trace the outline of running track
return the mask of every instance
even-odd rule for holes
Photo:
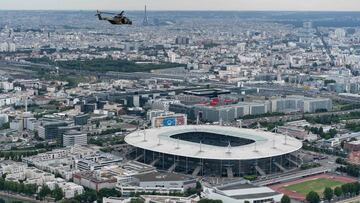
[[[305,195],[292,191],[285,189],[284,187],[312,180],[322,178],[332,179],[341,182],[348,183],[355,182],[356,180],[352,178],[341,176],[332,175],[326,174],[322,174],[320,175],[312,176],[308,177],[293,181],[277,184],[268,187],[278,192],[282,193],[290,197],[290,198],[302,201],[306,199]]]

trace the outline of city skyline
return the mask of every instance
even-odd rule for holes
[[[93,0],[86,1],[82,0],[77,0],[73,1],[67,0],[33,0],[24,2],[19,0],[3,0],[0,4],[0,10],[94,10],[98,9],[115,10],[143,10],[144,4],[148,4],[149,10],[218,10],[247,11],[255,10],[256,11],[360,11],[360,1],[356,0],[348,0],[340,2],[339,0],[318,0],[314,1],[308,0],[304,0],[300,2],[296,2],[291,0],[228,0],[224,1],[216,0],[199,0],[195,2],[188,0],[184,0],[175,4],[171,1],[159,0],[154,1],[144,0],[137,1],[125,0],[121,1],[113,0],[107,0],[100,2]]]
[[[275,202],[280,203],[302,202],[317,203],[360,202],[360,0],[169,0],[0,0],[0,202],[20,203],[24,202],[99,203],[247,203]]]

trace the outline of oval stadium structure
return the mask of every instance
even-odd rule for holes
[[[131,154],[132,158],[138,161],[153,165],[160,169],[164,170],[180,172],[193,175],[212,176],[216,177],[223,176],[231,177],[249,175],[265,175],[288,170],[300,166],[300,161],[295,154],[302,146],[302,142],[294,138],[284,135],[257,130],[231,127],[208,125],[185,125],[150,129],[137,131],[130,134],[125,137],[125,142],[135,148]]]

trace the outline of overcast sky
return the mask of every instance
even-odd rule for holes
[[[142,10],[146,2],[150,10],[288,10],[294,11],[297,10],[330,11],[360,11],[360,0],[0,0],[0,10],[45,10],[49,9],[54,10],[94,10],[98,9],[115,10]]]

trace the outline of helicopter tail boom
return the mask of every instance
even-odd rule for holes
[[[97,16],[99,20],[103,20],[102,16],[100,15],[102,14],[96,14],[96,16]]]
[[[101,13],[98,9],[97,11],[98,12],[94,15],[97,16],[99,20],[103,20],[102,15],[101,17]]]

